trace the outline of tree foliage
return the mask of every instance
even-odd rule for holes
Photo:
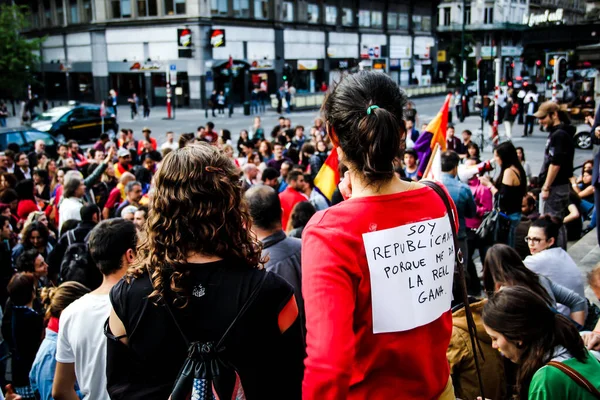
[[[16,5],[0,4],[0,91],[6,96],[11,96],[15,98],[24,97],[27,91],[27,85],[33,83],[33,72],[39,68],[40,58],[38,54],[42,43],[44,39],[36,38],[27,38],[22,34],[29,26],[28,10],[27,7]]]

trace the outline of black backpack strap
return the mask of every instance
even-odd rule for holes
[[[75,241],[74,232],[73,234],[73,229],[72,229],[67,232],[68,247],[72,245]]]
[[[458,282],[463,300],[468,330],[473,351],[481,398],[485,399],[482,375],[477,354],[478,351],[484,361],[485,361],[479,340],[476,340],[477,334],[477,328],[471,312],[470,304],[466,287],[466,280],[464,270],[464,261],[461,249],[458,243],[458,239],[457,230],[454,217],[454,212],[448,195],[440,185],[432,181],[423,180],[419,182],[427,186],[436,192],[444,202],[452,231],[455,250],[455,255],[456,271],[458,275]]]
[[[242,306],[240,310],[218,342],[215,349],[219,348],[225,340],[232,329],[240,318],[244,315],[248,308],[252,305],[264,283],[268,272],[267,271],[263,271],[261,279],[252,292],[248,298]],[[187,347],[189,347],[190,343],[187,337],[183,331],[176,318],[170,306],[166,300],[164,303],[177,328],[185,342]],[[147,275],[151,281],[150,274]]]

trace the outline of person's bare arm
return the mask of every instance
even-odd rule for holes
[[[570,315],[571,319],[579,324],[583,326],[585,323],[585,311],[579,311],[575,312],[572,312]]]
[[[66,363],[56,362],[56,369],[52,391],[52,397],[56,400],[80,400],[75,390],[76,376],[75,374],[74,363]]]
[[[125,328],[122,322],[117,315],[112,307],[109,319],[109,326],[111,334],[116,337],[120,337],[120,341],[125,344],[127,344],[127,336],[126,338],[127,333]]]
[[[561,167],[558,165],[550,164],[548,170],[548,171],[545,182],[542,188],[541,194],[541,198],[545,200],[549,197],[550,192],[550,188],[556,177]]]
[[[578,209],[576,205],[572,204],[569,204],[568,209],[569,213],[568,215],[564,217],[563,222],[565,224],[570,222],[580,217],[580,214]]]

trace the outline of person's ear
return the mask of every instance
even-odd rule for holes
[[[555,244],[556,240],[555,238],[551,238],[547,240],[548,246],[548,248],[553,247]]]
[[[128,263],[128,264],[132,264],[135,260],[135,250],[130,248],[126,251],[125,256]]]

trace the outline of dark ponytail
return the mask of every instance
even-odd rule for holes
[[[404,138],[405,130],[403,118],[403,110],[406,103],[406,95],[387,75],[375,72],[363,71],[343,78],[327,97],[322,108],[327,123],[335,132],[345,156],[345,160],[352,168],[361,173],[369,184],[377,184],[393,178],[393,161],[398,155],[402,156],[405,143]]]
[[[547,301],[531,290],[523,286],[515,286],[503,288],[489,299],[483,309],[483,321],[486,326],[499,333],[522,350],[518,363],[516,387],[520,399],[527,399],[530,384],[534,374],[552,359],[553,353],[557,346],[563,346],[574,357],[580,361],[584,361],[586,354],[585,346],[574,324],[567,318],[551,309]],[[516,343],[522,341],[522,346]]]
[[[548,214],[541,216],[531,224],[531,227],[542,228],[546,237],[546,241],[552,238],[556,239],[552,247],[557,247],[557,241],[560,229],[563,224],[561,220]]]

